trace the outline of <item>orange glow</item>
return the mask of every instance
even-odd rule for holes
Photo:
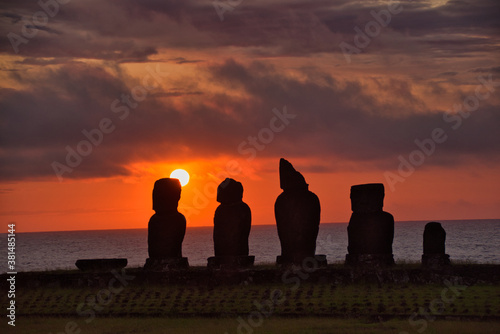
[[[10,185],[8,190],[0,194],[0,199],[4,209],[1,215],[4,223],[15,222],[18,232],[41,231],[111,229],[146,228],[152,212],[151,192],[155,180],[164,176],[160,171],[173,170],[172,166],[180,166],[191,171],[191,180],[182,190],[179,209],[187,218],[188,226],[212,226],[215,209],[220,204],[216,202],[216,188],[226,177],[231,177],[243,183],[244,189],[243,200],[252,208],[252,225],[274,224],[274,203],[280,192],[276,159],[264,160],[252,172],[245,161],[238,162],[240,169],[228,168],[226,159],[208,161],[161,163],[141,168],[139,164],[130,167],[135,176],[120,178],[56,182],[23,182]],[[422,170],[410,177],[392,193],[386,185],[385,210],[392,213],[397,221],[410,220],[467,219],[492,218],[498,217],[497,185],[493,181],[488,184],[478,182],[478,176],[472,171],[467,175],[444,169]],[[349,195],[351,185],[372,182],[384,182],[383,174],[379,172],[319,173],[303,172],[310,189],[319,196],[322,208],[321,222],[347,222],[351,214]],[[497,172],[493,169],[482,171],[481,178],[494,180]],[[296,168],[301,171],[300,164]]]

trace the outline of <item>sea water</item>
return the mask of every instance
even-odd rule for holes
[[[128,258],[128,267],[143,266],[148,255],[147,248],[147,229],[130,229],[126,230],[108,230],[20,233],[16,233],[16,271],[31,271],[75,268],[76,259],[97,258]],[[468,261],[480,263],[493,263],[500,264],[500,219],[492,220],[466,220],[440,221],[447,233],[446,244],[446,253],[450,255],[451,261]],[[394,235],[393,252],[396,261],[420,261],[422,253],[422,242],[424,227],[428,221],[413,221],[409,222],[396,222]],[[321,223],[317,243],[317,254],[325,254],[329,263],[344,261],[347,250],[347,223]],[[275,263],[276,256],[280,254],[280,244],[275,225],[257,225],[252,227],[249,240],[250,255],[254,255],[256,264]],[[207,258],[214,255],[212,235],[213,227],[188,227],[183,244],[183,254],[192,266],[206,266]],[[1,237],[1,247],[7,253],[7,238],[5,232]],[[1,267],[2,273],[6,272],[6,260]]]

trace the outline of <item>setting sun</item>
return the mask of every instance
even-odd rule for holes
[[[175,178],[180,180],[181,186],[185,186],[189,181],[190,177],[188,172],[183,169],[176,169],[170,174],[170,178]]]

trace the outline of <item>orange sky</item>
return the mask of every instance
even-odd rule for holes
[[[500,139],[498,135],[500,96],[498,49],[498,2],[485,0],[458,3],[439,1],[405,3],[400,11],[362,47],[358,31],[377,21],[371,12],[385,13],[388,1],[344,2],[273,1],[245,3],[220,17],[212,6],[201,0],[157,5],[147,2],[90,1],[69,3],[44,25],[33,27],[32,36],[21,42],[11,34],[23,37],[23,18],[30,18],[38,9],[36,2],[20,1],[6,9],[0,21],[3,39],[0,43],[0,167],[0,219],[6,224],[15,221],[20,232],[39,231],[130,228],[145,228],[152,213],[151,194],[154,181],[181,167],[190,173],[191,181],[183,190],[178,209],[187,216],[188,226],[212,226],[216,186],[228,175],[244,185],[244,201],[252,208],[253,224],[274,224],[274,201],[279,194],[278,158],[285,157],[302,173],[322,204],[322,222],[347,222],[350,216],[349,188],[355,184],[381,182],[386,186],[385,208],[398,221],[500,218]],[[346,55],[340,46],[347,43],[359,51]],[[69,158],[71,150],[81,154]]]
[[[167,165],[160,165],[158,173],[128,178],[96,179],[63,182],[25,182],[8,185],[13,188],[8,197],[2,194],[3,211],[1,216],[5,222],[15,222],[18,232],[37,231],[128,228],[146,228],[150,216],[154,213],[151,208],[151,191],[155,179],[168,175],[172,169]],[[473,219],[498,217],[498,185],[493,182],[487,185],[477,182],[485,177],[496,178],[496,171],[490,168],[489,175],[479,175],[474,170],[464,173],[442,169],[433,171],[423,171],[410,177],[393,192],[386,188],[385,210],[393,214],[396,221],[419,220]],[[370,182],[384,182],[383,174],[375,172],[344,172],[340,173],[304,173],[311,190],[319,196],[322,208],[322,222],[348,222],[350,215],[349,189],[351,185]],[[214,190],[218,183],[217,178],[212,178],[198,166],[206,165],[221,176],[227,175],[221,170],[216,169],[217,164],[209,162],[177,164],[174,167],[182,167],[191,172],[191,182],[183,188],[179,208],[180,212],[186,215],[188,226],[212,226],[214,211],[218,204],[215,200]],[[244,201],[252,208],[253,224],[274,224],[274,200],[280,194],[277,161],[269,161],[277,167],[275,173],[267,172],[260,175],[228,174],[244,184]],[[163,175],[159,174],[161,169],[166,171]]]

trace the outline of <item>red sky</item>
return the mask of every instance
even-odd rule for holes
[[[18,231],[38,231],[130,228],[145,228],[151,214],[151,192],[155,179],[168,176],[173,169],[183,168],[191,174],[191,182],[184,187],[178,209],[187,216],[188,226],[212,225],[216,186],[228,175],[244,184],[244,200],[252,208],[253,224],[274,224],[273,205],[279,193],[278,165],[280,156],[289,160],[305,177],[311,191],[319,196],[322,207],[322,222],[347,222],[350,216],[349,189],[353,184],[383,182],[386,188],[385,210],[394,214],[396,221],[499,218],[500,117],[499,6],[498,1],[419,1],[392,3],[385,1],[243,1],[220,15],[210,1],[92,1],[64,3],[42,15],[37,13],[43,9],[34,1],[10,1],[0,11],[0,128],[0,216],[3,223],[16,222]]]

